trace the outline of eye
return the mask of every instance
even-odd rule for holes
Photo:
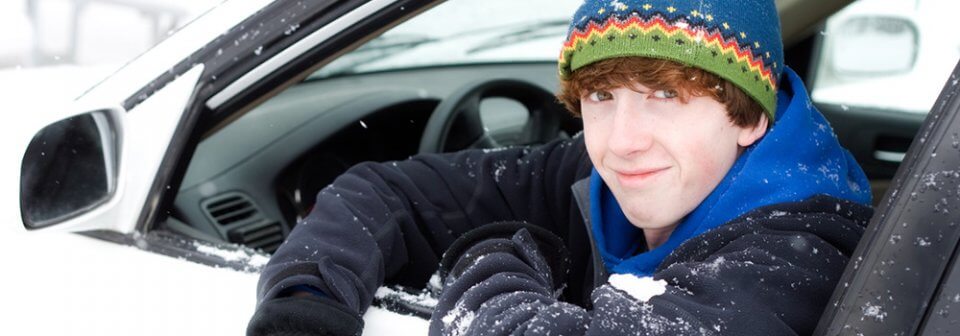
[[[602,91],[595,91],[591,92],[588,96],[589,101],[597,102],[609,100],[613,99],[613,94],[608,91],[604,91],[600,90]]]
[[[652,93],[654,97],[660,99],[669,99],[676,98],[678,95],[677,91],[673,90],[656,90]]]

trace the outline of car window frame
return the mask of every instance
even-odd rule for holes
[[[858,246],[854,252],[813,335],[858,334],[870,335],[879,334],[914,335],[935,312],[937,298],[947,274],[956,260],[954,256],[960,241],[960,225],[939,225],[930,208],[944,198],[946,193],[931,189],[924,179],[944,171],[953,171],[960,166],[960,155],[936,155],[940,151],[955,150],[955,130],[960,128],[960,86],[956,85],[960,72],[960,63],[958,63],[906,154],[894,177],[891,187],[877,208]],[[947,214],[950,220],[960,221],[960,210]],[[939,240],[932,242],[928,239],[940,236]]]

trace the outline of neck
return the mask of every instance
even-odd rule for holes
[[[644,236],[646,243],[648,251],[656,248],[660,246],[667,241],[670,236],[672,232],[674,227],[668,227],[670,228],[652,229],[643,229]]]

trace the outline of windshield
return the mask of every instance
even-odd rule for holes
[[[568,28],[570,16],[581,2],[577,0],[488,0],[484,1],[468,0],[453,0],[438,5],[429,11],[395,27],[352,52],[342,57],[312,75],[311,79],[338,75],[409,68],[456,64],[516,62],[521,61],[556,61],[560,46]]]

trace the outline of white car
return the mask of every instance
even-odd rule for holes
[[[226,0],[67,105],[34,112],[40,104],[20,103],[8,114],[30,116],[5,125],[3,175],[4,224],[0,244],[8,268],[3,279],[6,330],[32,335],[242,335],[255,307],[257,272],[313,203],[315,193],[348,167],[361,161],[402,159],[419,151],[530,144],[577,132],[577,123],[532,113],[553,102],[529,103],[523,97],[556,90],[556,58],[569,18],[580,1],[556,1],[305,0],[301,1]],[[861,103],[865,98],[831,96],[813,74],[832,63],[857,67],[831,48],[818,48],[844,32],[816,34],[823,20],[851,1],[779,1],[788,62],[826,99],[819,104],[845,145],[860,160],[876,192],[877,214],[823,317],[817,332],[828,334],[931,334],[949,327],[960,314],[948,314],[960,301],[960,278],[952,266],[960,232],[960,187],[957,89],[949,85],[925,122],[926,113]],[[365,314],[365,335],[425,334],[424,301],[401,290],[382,290],[374,307]],[[450,128],[457,120],[430,118],[441,102],[465,91],[479,94],[471,106],[483,122],[466,129]],[[521,95],[476,92],[497,78],[530,83]],[[909,77],[897,85],[942,87],[950,69],[941,69],[934,78]],[[915,58],[884,63],[904,72],[918,66]],[[548,132],[532,134],[528,125],[549,126]],[[901,48],[923,49],[921,43],[900,43]],[[919,99],[905,88],[903,99]],[[862,0],[853,6],[884,0]],[[882,15],[862,10],[860,16]]]

